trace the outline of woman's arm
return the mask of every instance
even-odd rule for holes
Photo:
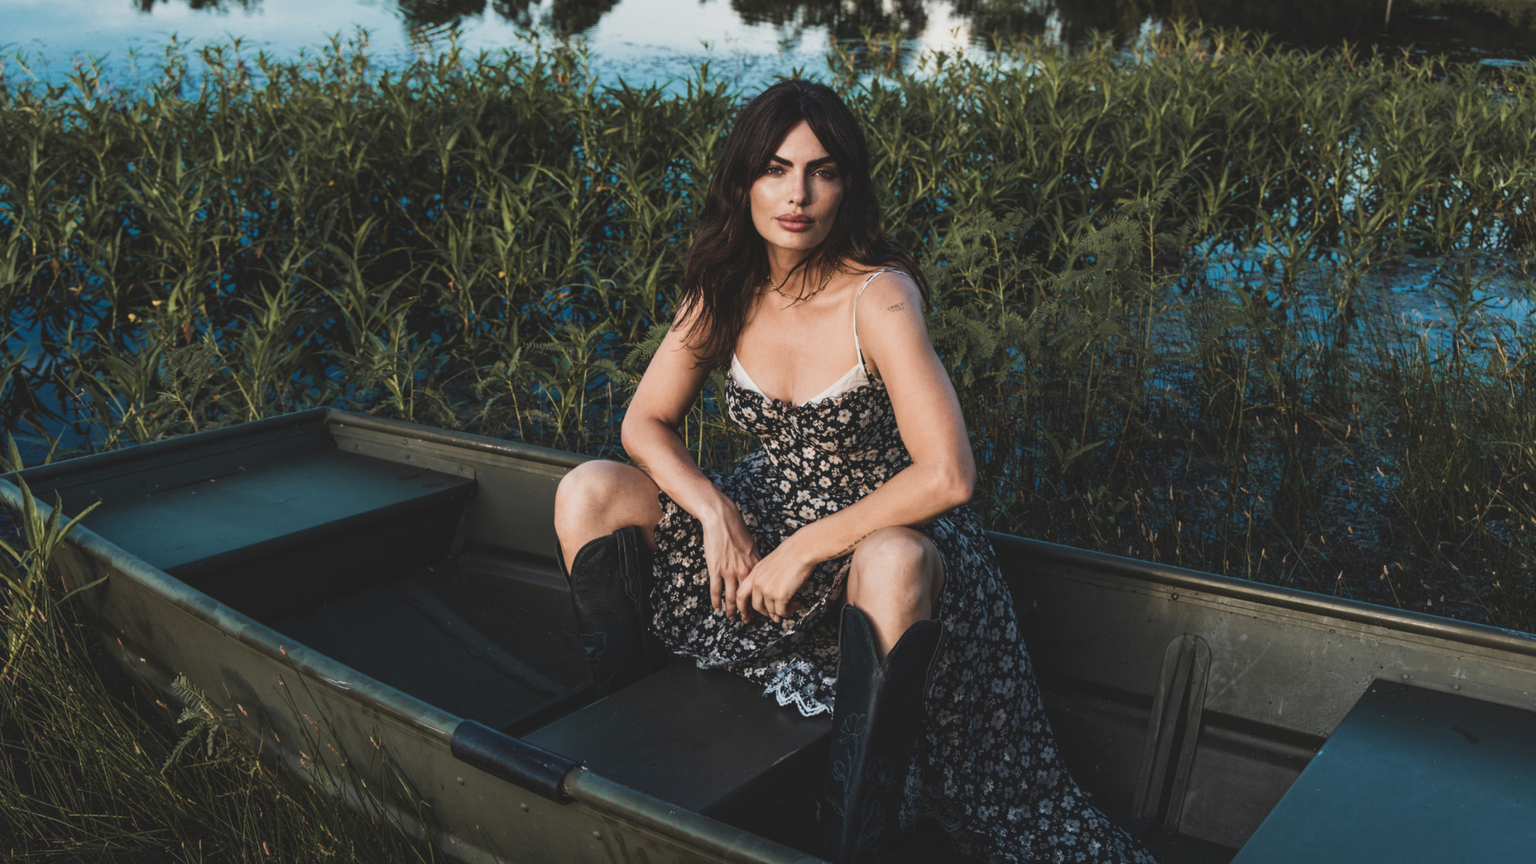
[[[777,621],[791,610],[791,599],[817,563],[851,553],[864,537],[885,527],[922,525],[971,499],[976,477],[975,464],[956,393],[928,338],[917,286],[904,274],[892,273],[877,275],[858,301],[858,333],[867,366],[881,377],[891,398],[901,436],[914,462],[854,505],[800,528],[755,567],[738,594],[738,606],[744,616],[749,606]]]
[[[628,455],[671,499],[702,523],[705,555],[710,576],[712,604],[716,611],[734,611],[737,605],[737,586],[759,560],[755,543],[735,503],[714,486],[697,465],[677,432],[697,397],[709,372],[685,341],[690,322],[681,316],[674,324],[645,371],[622,424],[621,441]]]

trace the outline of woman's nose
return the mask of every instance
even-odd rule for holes
[[[797,173],[792,177],[790,191],[789,202],[804,206],[808,200],[808,185],[804,174]]]

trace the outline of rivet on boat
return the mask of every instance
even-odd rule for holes
[[[465,785],[465,781],[463,777],[457,777],[456,780],[459,785]]]
[[[521,809],[525,812],[529,811],[529,806],[526,802],[521,804]]]

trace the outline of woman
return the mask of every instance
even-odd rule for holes
[[[823,812],[832,860],[876,860],[897,823],[935,815],[962,850],[988,860],[1151,861],[1151,856],[1092,807],[1065,771],[1050,734],[1011,602],[980,524],[968,507],[976,473],[958,400],[925,330],[917,266],[882,231],[863,135],[854,117],[828,87],[785,80],[752,99],[732,129],[710,185],[703,222],[688,257],[679,314],[638,387],[623,425],[622,442],[637,465],[590,461],[567,474],[556,497],[556,525],[598,687],[622,686],[657,664],[656,636],[665,649],[758,681],[775,699],[808,715],[834,711],[834,731]],[[729,416],[762,444],[726,478],[700,471],[676,432],[712,368],[730,368],[724,397]]]

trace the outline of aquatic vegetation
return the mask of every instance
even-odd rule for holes
[[[1029,43],[980,63],[938,54],[903,73],[897,38],[849,47],[818,71],[866,116],[891,228],[926,263],[934,334],[957,379],[985,479],[977,504],[999,530],[1530,630],[1530,483],[1536,480],[1531,310],[1536,72],[1357,54],[1277,51],[1240,34],[1173,29],[1129,55],[1106,44],[1073,55]],[[68,88],[28,83],[19,57],[7,58],[0,95],[0,291],[6,315],[0,419],[31,435],[72,427],[94,448],[122,446],[325,403],[595,453],[615,454],[624,403],[666,320],[708,171],[743,92],[697,68],[666,89],[594,79],[578,44],[542,43],[520,53],[432,55],[402,70],[375,69],[363,47],[340,42],[304,62],[280,63],[227,46],[168,52],[158,72],[123,89],[83,64]],[[724,465],[747,445],[721,419],[711,388],[688,419],[683,434],[705,464]]]

